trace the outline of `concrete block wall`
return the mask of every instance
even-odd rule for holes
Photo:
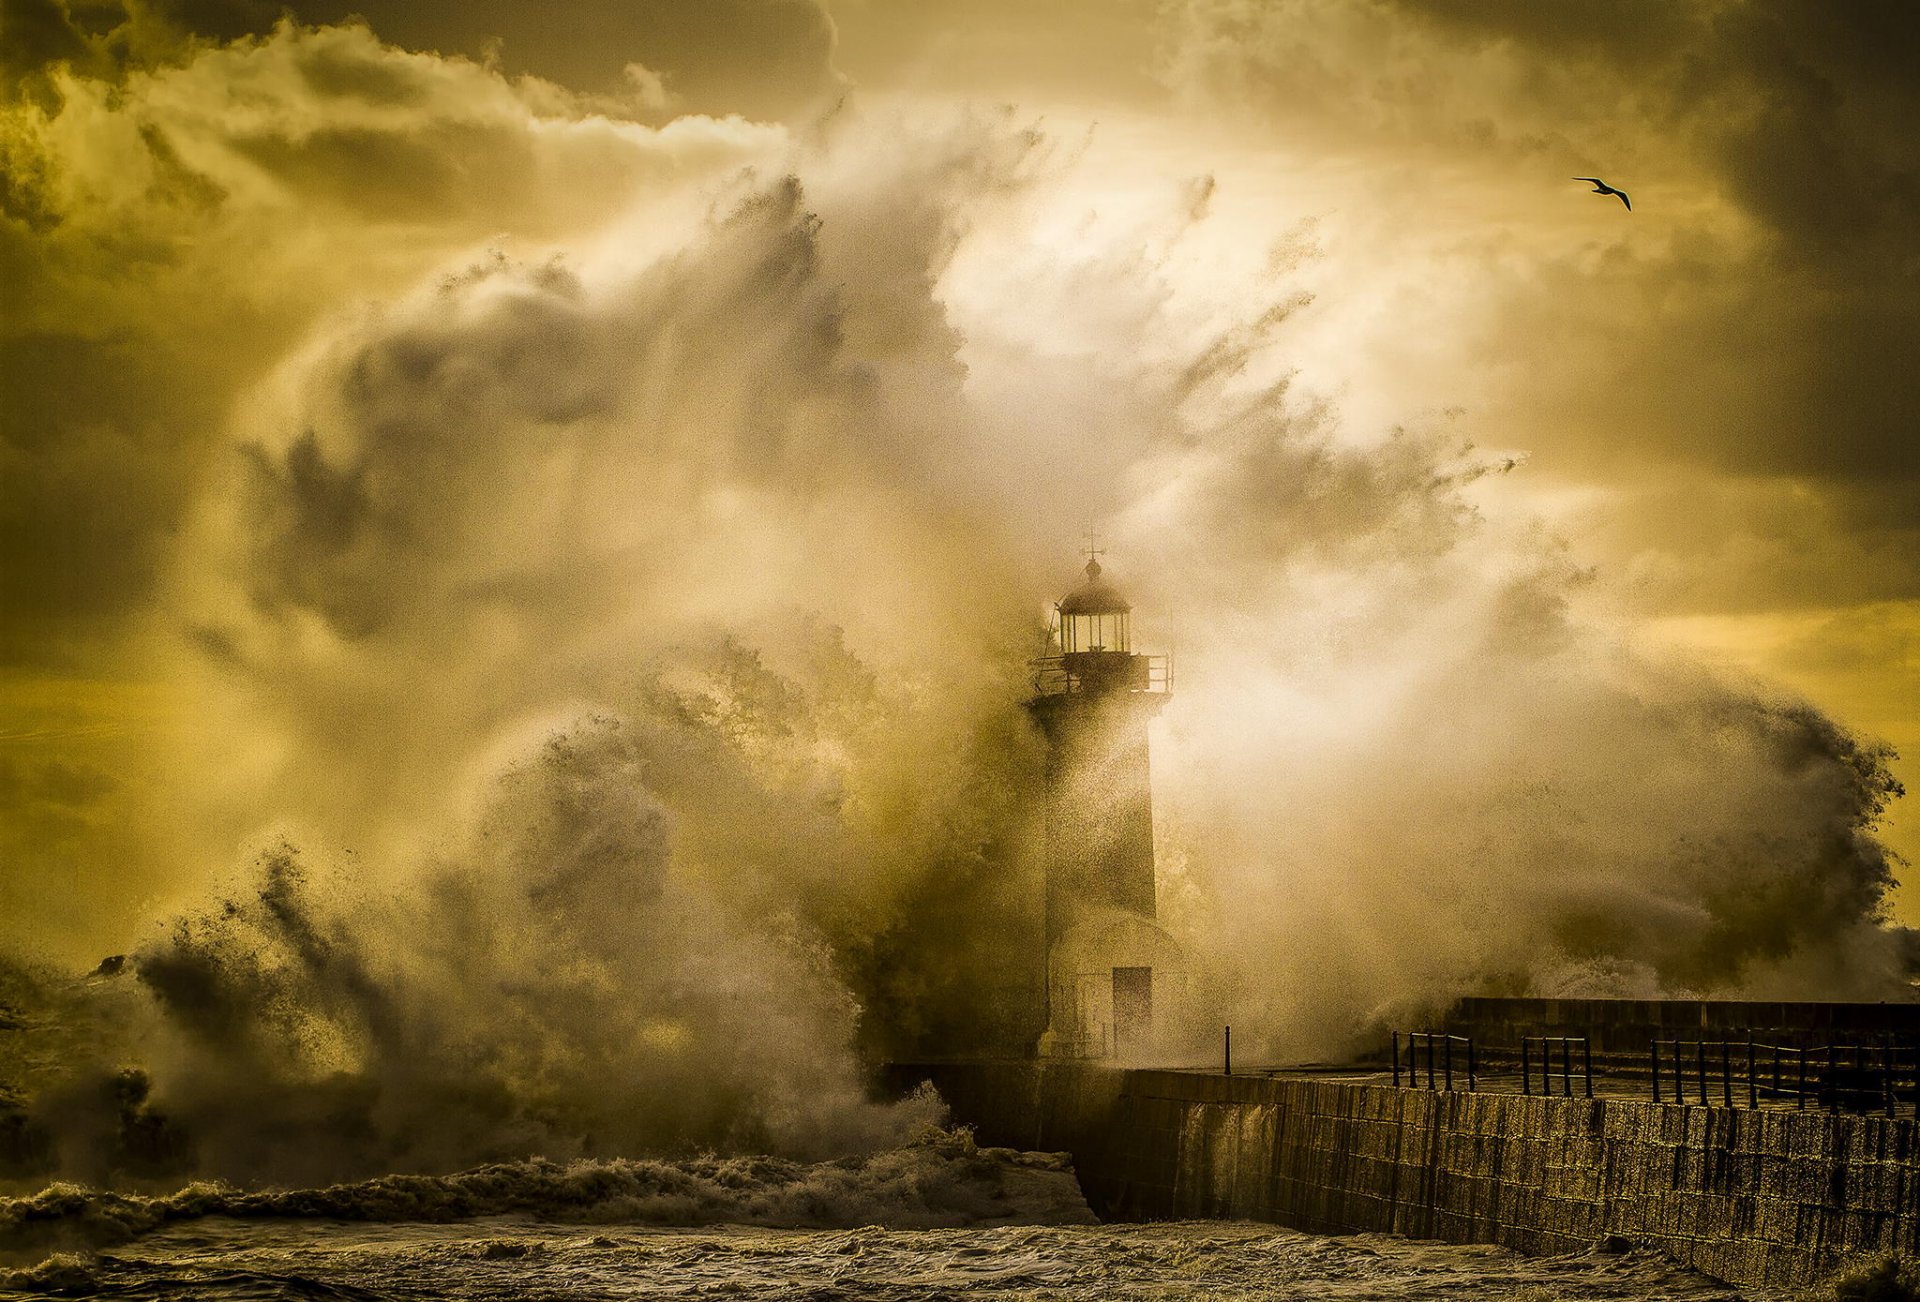
[[[1385,1231],[1457,1242],[1495,1243],[1532,1253],[1581,1251],[1608,1234],[1655,1246],[1717,1278],[1748,1285],[1802,1285],[1817,1281],[1852,1257],[1872,1253],[1920,1254],[1920,1139],[1911,1120],[1493,1094],[1441,1093],[1324,1081],[1008,1064],[993,1070],[952,1066],[928,1071],[963,1120],[977,1120],[981,1141],[1071,1151],[1091,1205],[1117,1219],[1246,1218],[1322,1233]]]

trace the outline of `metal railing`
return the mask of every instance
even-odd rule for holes
[[[1047,696],[1077,693],[1090,688],[1119,688],[1133,692],[1170,693],[1173,688],[1173,661],[1171,655],[1156,653],[1113,657],[1130,661],[1125,667],[1124,681],[1110,678],[1105,674],[1081,672],[1101,664],[1096,652],[1077,655],[1057,654],[1040,657],[1029,662],[1032,673],[1032,686],[1037,695]]]
[[[1762,1101],[1791,1101],[1798,1110],[1812,1105],[1836,1111],[1896,1113],[1899,1104],[1912,1102],[1916,1119],[1920,1119],[1920,1046],[1887,1038],[1806,1046],[1761,1043],[1750,1037],[1743,1041],[1653,1041],[1650,1048],[1654,1101],[1712,1106],[1716,1094],[1721,1106],[1732,1108],[1741,1095],[1747,1108],[1758,1108]]]
[[[1454,1048],[1456,1044],[1464,1046],[1463,1057],[1468,1091],[1477,1089],[1477,1061],[1473,1038],[1434,1032],[1404,1032],[1406,1043],[1405,1073],[1409,1087],[1420,1088],[1421,1049],[1425,1058],[1425,1088],[1452,1091],[1454,1087]],[[1401,1032],[1391,1034],[1391,1048],[1393,1083],[1398,1088],[1402,1082]]]
[[[1522,1037],[1521,1048],[1521,1077],[1523,1094],[1532,1095],[1534,1048],[1538,1046],[1539,1079],[1540,1093],[1546,1096],[1554,1095],[1553,1082],[1557,1078],[1561,1084],[1560,1094],[1564,1097],[1573,1097],[1575,1079],[1581,1080],[1584,1097],[1593,1098],[1593,1083],[1591,1046],[1588,1037],[1540,1037]],[[1561,1065],[1557,1072],[1553,1067],[1555,1045],[1559,1050]],[[1574,1063],[1574,1047],[1579,1047],[1580,1063],[1577,1072]]]

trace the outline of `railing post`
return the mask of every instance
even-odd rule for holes
[[[1567,1037],[1561,1037],[1562,1051],[1563,1097],[1571,1097],[1571,1039]]]
[[[1523,1095],[1531,1095],[1530,1086],[1531,1082],[1530,1071],[1530,1054],[1531,1038],[1523,1036],[1522,1043],[1522,1089]]]
[[[1895,1114],[1892,1057],[1891,1049],[1892,1041],[1891,1034],[1882,1035],[1881,1054],[1881,1083],[1885,1110],[1888,1117],[1892,1118]]]
[[[1421,1033],[1421,1039],[1426,1051],[1426,1065],[1427,1087],[1430,1091],[1436,1088],[1434,1051],[1431,1033]]]
[[[1797,1065],[1796,1108],[1804,1110],[1806,1101],[1806,1057],[1808,1050],[1803,1046],[1796,1049]]]
[[[1583,1050],[1583,1070],[1585,1077],[1585,1097],[1592,1098],[1593,1094],[1591,1042],[1589,1037],[1582,1038]]]
[[[1442,1035],[1445,1089],[1450,1093],[1453,1089],[1453,1079],[1452,1075],[1453,1057],[1452,1045],[1453,1037],[1449,1034]]]
[[[1397,1030],[1391,1033],[1391,1055],[1393,1084],[1396,1089],[1400,1087],[1400,1069],[1399,1038]]]
[[[1757,1109],[1756,1056],[1755,1043],[1751,1029],[1747,1038],[1747,1079],[1749,1102],[1749,1109]]]
[[[1657,1037],[1650,1038],[1650,1044],[1652,1075],[1653,1100],[1656,1105],[1662,1103],[1660,1058]]]
[[[1468,1088],[1470,1093],[1477,1090],[1477,1062],[1473,1037],[1466,1037],[1468,1079],[1469,1083]]]
[[[1223,1075],[1232,1077],[1231,1024],[1224,1026],[1223,1057]]]
[[[1730,1042],[1721,1041],[1723,1105],[1730,1110],[1733,1106],[1733,1098],[1731,1085],[1730,1054],[1731,1047]]]

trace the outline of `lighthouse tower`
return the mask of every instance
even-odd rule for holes
[[[1048,740],[1046,770],[1045,916],[1047,1027],[1038,1047],[1042,1056],[1147,1058],[1165,1041],[1166,1024],[1184,993],[1184,967],[1178,947],[1157,923],[1148,726],[1171,696],[1171,666],[1167,656],[1135,653],[1131,643],[1131,606],[1105,577],[1096,552],[1090,549],[1084,582],[1058,602],[1052,653],[1035,662],[1035,695],[1026,703]]]

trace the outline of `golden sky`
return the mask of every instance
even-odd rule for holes
[[[1467,598],[1442,602],[1378,549],[1428,556],[1438,523],[1367,524],[1294,476],[1209,478],[1236,425],[1179,426],[1193,393],[1264,390],[1334,449],[1309,460],[1356,502],[1444,478],[1448,511],[1487,521],[1477,576],[1551,570],[1560,606],[1622,654],[1713,667],[1719,682],[1802,694],[1849,729],[1920,757],[1920,458],[1916,443],[1918,16],[1904,3],[1717,0],[642,0],[564,5],[445,3],[228,0],[0,0],[0,903],[6,934],[70,959],[115,950],[239,864],[268,828],[294,826],[369,856],[416,809],[595,691],[593,671],[670,608],[679,624],[812,601],[870,659],[955,615],[926,586],[1025,611],[1071,576],[1072,546],[1094,518],[1164,613],[1155,635],[1196,649],[1198,706],[1167,754],[1207,753],[1207,682],[1263,637],[1337,661],[1348,636],[1333,617],[1267,617],[1200,569],[1286,565],[1316,612],[1401,611],[1393,645],[1466,645]],[[553,460],[540,440],[610,403],[590,368],[644,335],[662,375],[643,379],[659,445],[637,459],[591,439]],[[820,226],[819,246],[789,265],[748,251],[745,223],[789,200]],[[831,382],[734,393],[743,375],[802,373],[824,337],[859,360]],[[855,398],[884,411],[857,452],[811,453]],[[627,579],[633,602],[560,560],[552,519]],[[486,338],[477,403],[438,349],[465,330]],[[721,419],[737,430],[723,474],[683,472]],[[1337,705],[1343,721],[1398,697],[1384,667]],[[1894,804],[1885,841],[1920,858],[1920,818]],[[522,335],[490,328],[508,298],[543,316]],[[1331,712],[1329,676],[1273,717]],[[453,434],[431,439],[414,422],[425,393]],[[1710,756],[1689,776],[1707,807],[1722,776]],[[381,432],[387,451],[355,461],[349,430]],[[1634,203],[1591,194],[1573,176],[1604,176]],[[1296,529],[1303,551],[1246,542]]]

